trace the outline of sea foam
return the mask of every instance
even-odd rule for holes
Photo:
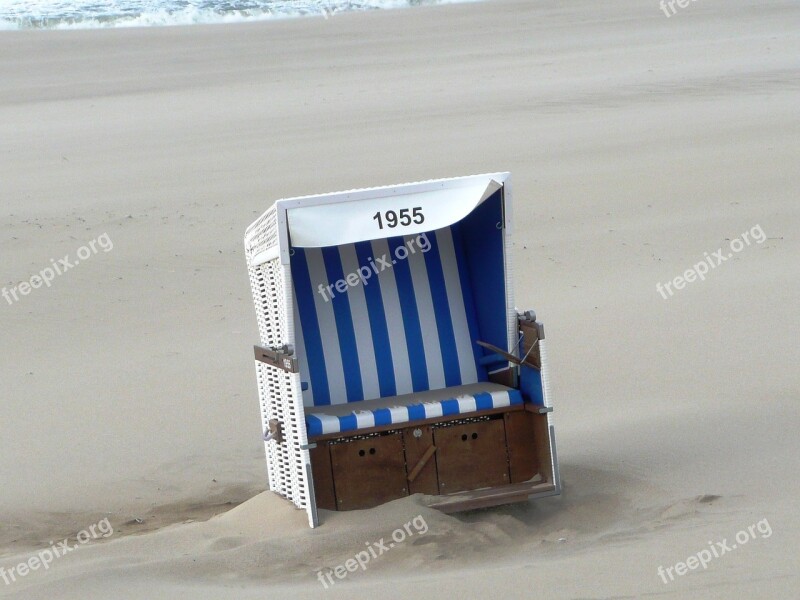
[[[475,0],[3,0],[0,4],[0,30],[37,29],[74,29],[182,25],[214,23],[224,23],[309,16],[329,18],[341,12],[397,8],[419,5],[433,5]]]

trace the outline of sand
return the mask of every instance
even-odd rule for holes
[[[7,585],[0,578],[0,596],[16,598],[599,598],[659,596],[681,598],[791,598],[800,586],[797,512],[800,421],[796,300],[800,291],[798,171],[800,160],[800,9],[795,2],[697,0],[668,18],[654,1],[502,1],[230,26],[0,34],[0,285],[10,289],[96,239],[114,243],[11,304],[0,297],[0,566],[6,569],[107,517],[115,532]],[[500,170],[513,172],[516,228],[515,268],[518,305],[535,308],[548,329],[564,495],[558,498],[452,516],[435,513],[414,496],[371,511],[325,514],[323,527],[309,531],[303,514],[267,492],[251,346],[258,339],[241,242],[245,227],[278,197]],[[336,566],[419,516],[428,527],[325,590],[316,571]],[[656,289],[749,231],[751,240],[765,235],[665,300]],[[675,564],[760,523],[746,542],[684,575],[676,575]],[[657,568],[674,568],[665,584]]]

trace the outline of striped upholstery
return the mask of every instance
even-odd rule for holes
[[[345,404],[476,383],[487,379],[486,369],[477,362],[482,352],[474,342],[479,336],[470,284],[458,225],[417,236],[397,237],[324,248],[293,248],[291,264],[295,296],[295,342],[304,389],[304,406],[309,407]],[[355,279],[360,270],[364,281]],[[354,284],[341,283],[349,277]],[[386,412],[375,418],[386,419]]]
[[[478,411],[511,406],[524,403],[520,391],[495,384],[477,384],[438,391],[438,399],[430,394],[411,394],[386,400],[366,401],[354,404],[314,408],[306,410],[306,422],[309,436],[313,436],[350,431],[378,426],[398,424],[444,416],[466,414]]]

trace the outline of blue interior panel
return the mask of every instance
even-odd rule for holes
[[[502,222],[502,197],[499,191],[461,221],[449,227],[415,236],[397,237],[324,248],[292,248],[291,265],[295,296],[296,343],[303,387],[304,403],[308,406],[339,404],[487,381],[489,372],[481,360],[488,353],[475,343],[478,339],[506,348],[507,338],[503,231],[496,226]]]

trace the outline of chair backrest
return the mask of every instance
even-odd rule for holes
[[[302,381],[308,386],[303,393],[305,406],[315,406],[345,403],[474,383],[487,380],[486,369],[478,363],[483,353],[475,343],[479,336],[472,291],[459,224],[417,236],[397,237],[324,248],[293,248],[291,262],[295,301],[295,340]]]

